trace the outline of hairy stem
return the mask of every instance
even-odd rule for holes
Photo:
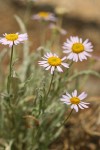
[[[65,124],[67,122],[71,115],[73,111],[73,109],[72,109],[67,117],[61,125],[61,126]]]
[[[50,84],[46,97],[47,98],[51,89],[51,87],[53,80],[54,76],[54,72],[53,72]]]
[[[7,91],[9,95],[10,92],[11,83],[12,71],[12,66],[13,54],[13,49],[14,45],[12,45],[11,52],[10,60],[9,71],[8,79],[7,84]]]

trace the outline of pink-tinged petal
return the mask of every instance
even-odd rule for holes
[[[76,104],[72,104],[71,107],[71,109],[73,109],[75,105]]]
[[[45,58],[49,58],[49,56],[45,55],[44,56]]]
[[[73,98],[72,97],[67,91],[66,94],[69,98]]]
[[[77,97],[77,90],[74,90],[74,92],[72,92],[72,96],[75,97]]]
[[[47,67],[50,65],[48,64],[44,64],[40,66]]]
[[[62,98],[60,100],[64,102],[70,103],[70,100]]]
[[[66,55],[65,58],[64,56],[61,60],[63,61],[67,59]]]
[[[82,107],[79,103],[78,105],[80,109],[84,109],[84,107]]]
[[[78,60],[78,55],[74,53],[73,61],[77,62]]]
[[[58,57],[54,52],[53,56]]]
[[[67,58],[68,59],[72,59],[74,57],[74,53],[70,53]]]
[[[85,51],[82,53],[86,56],[91,57],[91,53],[90,55],[89,53]]]
[[[44,64],[48,62],[46,61],[40,61],[37,63],[42,64]]]
[[[53,65],[51,68],[51,74],[53,74],[55,67]]]
[[[77,113],[78,111],[78,106],[76,105],[74,105],[74,109],[75,109]]]
[[[62,52],[65,53],[70,53],[72,51],[70,50],[65,50]],[[64,46],[63,48],[64,50]],[[65,49],[66,49],[66,48],[65,47]]]
[[[69,64],[65,63],[61,63],[64,67],[69,68]]]
[[[45,70],[49,70],[51,67],[52,66],[48,66]]]
[[[65,104],[70,105],[72,103],[68,102],[64,102]]]
[[[63,98],[68,100],[69,102],[70,100],[70,98],[68,96],[64,95],[62,95]]]
[[[91,104],[86,102],[81,101],[82,104],[87,104],[85,105]]]
[[[72,43],[68,38],[66,42],[70,44],[72,44]]]
[[[80,43],[82,43],[82,38],[80,38]]]
[[[47,58],[42,57],[42,59],[47,61]]]
[[[13,45],[13,42],[10,42],[9,45],[10,49]]]
[[[87,38],[83,43],[84,45],[88,43],[89,41]]]
[[[90,107],[82,103],[80,103],[81,106],[85,108],[86,108]]]
[[[84,92],[83,92],[77,97],[81,100],[82,100],[86,98],[87,96],[88,95]]]
[[[64,71],[60,68],[62,67],[57,66],[57,68],[59,72],[63,72]]]
[[[82,54],[78,54],[80,61],[83,61],[84,59],[87,60],[87,57],[81,53]]]

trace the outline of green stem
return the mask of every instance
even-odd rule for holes
[[[71,115],[73,111],[73,109],[72,109],[67,117],[61,125],[61,126],[65,124],[67,122]]]
[[[53,71],[52,78],[51,79],[49,88],[47,94],[45,96],[42,108],[44,114],[45,108],[46,110],[46,105],[45,101],[47,100],[49,93],[51,89],[52,84],[54,76],[54,72]]]
[[[47,98],[51,89],[51,87],[53,80],[54,76],[54,72],[53,72],[50,84],[46,97]]]
[[[70,68],[72,66],[74,62],[72,60],[69,65]]]
[[[93,75],[99,78],[100,78],[100,73],[97,72],[93,70],[83,70],[85,71],[81,71],[77,73],[76,73],[70,77],[67,81],[67,82],[71,82],[73,80],[77,77],[84,75]]]
[[[10,92],[11,81],[12,73],[12,66],[13,54],[13,48],[14,44],[13,43],[11,50],[10,65],[9,68],[9,74],[7,84],[7,91],[9,95]]]

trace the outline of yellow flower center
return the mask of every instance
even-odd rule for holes
[[[74,104],[79,104],[80,103],[80,99],[77,97],[72,97],[70,100],[71,103]]]
[[[53,56],[49,58],[48,59],[48,63],[52,66],[57,66],[61,65],[61,61],[62,62],[60,58]]]
[[[18,34],[7,34],[5,37],[6,39],[10,41],[14,41],[18,39]]]
[[[40,11],[39,16],[43,18],[46,18],[50,15],[46,12],[41,12]]]
[[[72,51],[75,53],[79,53],[84,51],[84,45],[81,43],[74,43],[72,47]]]

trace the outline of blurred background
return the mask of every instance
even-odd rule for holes
[[[63,42],[72,35],[73,36],[78,36],[83,38],[84,40],[88,38],[93,44],[94,48],[92,63],[94,63],[95,64],[91,67],[96,71],[100,71],[100,10],[99,12],[100,6],[100,1],[98,0],[89,0],[85,1],[81,0],[63,0],[58,2],[58,0],[0,0],[0,35],[2,36],[3,33],[5,33],[20,32],[20,28],[18,23],[16,20],[15,15],[17,15],[22,19],[26,26],[28,32],[30,44],[30,51],[32,51],[36,49],[40,46],[40,40],[41,28],[40,23],[31,19],[32,15],[35,14],[40,11],[47,11],[55,13],[56,16],[61,19],[62,23],[62,28],[63,28],[67,31],[66,35],[60,37],[60,42],[61,46],[59,47],[62,47]],[[100,95],[100,88],[98,88],[100,84],[100,81],[91,77],[92,79],[87,85],[86,90],[88,90],[90,94],[95,95]],[[88,61],[83,61],[85,62],[75,64],[81,69],[85,68],[89,65],[87,65]],[[50,39],[50,30],[47,25],[46,39]],[[8,63],[6,59],[5,57],[5,63]],[[93,89],[91,91],[91,85]],[[93,86],[92,86],[93,85],[95,85],[97,86]]]
[[[93,44],[94,48],[93,57],[88,61],[80,63],[75,64],[75,67],[78,67],[78,70],[87,69],[89,61],[93,65],[90,65],[90,68],[100,73],[100,0],[64,0],[59,1],[57,0],[4,0],[0,0],[0,35],[1,37],[3,33],[11,33],[20,32],[20,28],[15,16],[17,15],[18,16],[22,19],[25,24],[29,37],[30,48],[30,52],[36,50],[40,45],[40,32],[41,30],[40,26],[38,22],[31,19],[32,15],[40,11],[47,11],[55,13],[55,14],[62,22],[62,28],[63,28],[67,31],[66,35],[60,37],[60,47],[62,47],[63,42],[72,35],[73,36],[77,36],[81,37],[85,40],[87,37]],[[95,76],[89,76],[84,86],[84,90],[88,92],[90,96],[89,100],[87,100],[94,104],[90,106],[93,108],[86,114],[87,115],[81,113],[78,117],[77,119],[78,123],[76,123],[76,118],[72,118],[71,123],[70,121],[68,125],[73,124],[75,123],[74,127],[72,129],[68,130],[66,125],[64,132],[59,139],[52,144],[50,150],[86,150],[99,150],[100,142],[100,86],[100,78],[99,78]],[[5,56],[4,60],[3,69],[6,73],[5,69],[7,64],[8,64],[8,60],[6,56]],[[47,26],[46,39],[49,40],[51,33]],[[78,127],[80,119],[83,125],[81,129],[79,126]],[[87,126],[84,126],[84,122],[89,122],[90,123],[91,120],[91,124],[87,123]],[[80,134],[81,132],[81,139],[78,138],[78,134]],[[1,44],[0,47],[1,51],[3,47]],[[57,45],[53,47],[57,49]],[[68,137],[65,136],[68,134]],[[86,118],[90,118],[89,120]],[[76,137],[76,140],[75,138],[71,137]],[[72,145],[71,147],[68,145]]]

